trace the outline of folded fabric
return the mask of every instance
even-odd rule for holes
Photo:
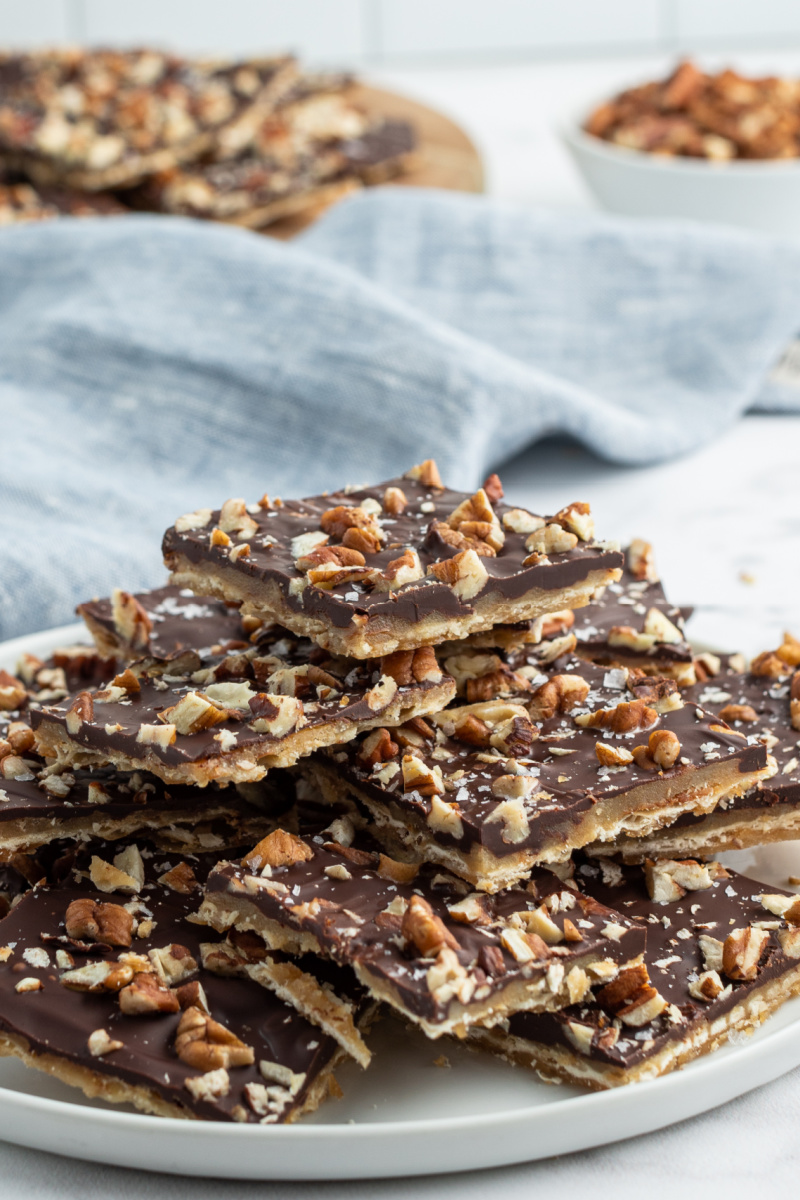
[[[648,463],[686,452],[719,434],[759,399],[767,373],[800,325],[800,247],[753,235],[671,222],[640,222],[604,216],[522,210],[482,198],[387,187],[342,203],[299,240],[286,245],[237,229],[151,215],[57,222],[0,230],[0,637],[69,621],[75,602],[121,583],[136,587],[160,582],[160,532],[181,512],[235,495],[298,494],[389,475],[431,455],[454,486],[474,486],[488,469],[547,433],[566,432],[615,463]]]

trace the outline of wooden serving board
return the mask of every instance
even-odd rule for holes
[[[440,188],[477,193],[484,191],[484,174],[482,160],[472,141],[458,125],[442,114],[406,97],[364,85],[358,84],[348,91],[348,96],[371,115],[408,120],[415,126],[418,138],[419,163],[414,168],[390,181],[391,185]],[[261,232],[280,239],[289,239],[314,222],[328,206],[324,205],[275,222]]]

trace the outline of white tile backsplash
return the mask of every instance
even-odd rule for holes
[[[675,30],[679,45],[683,46],[719,44],[763,45],[771,41],[778,47],[786,44],[785,37],[800,42],[800,4],[795,0],[736,0],[671,0],[675,16]]]
[[[68,0],[0,0],[0,46],[19,48],[34,45],[38,46],[69,41],[75,37],[75,31],[71,25],[71,11]]]
[[[644,48],[655,48],[661,32],[661,6],[658,0],[582,0],[488,0],[469,3],[464,0],[369,0],[378,7],[380,50],[387,61],[397,57],[467,54],[471,57],[485,53],[539,51],[555,49],[634,45]]]
[[[245,55],[267,51],[295,50],[312,63],[347,63],[360,61],[364,55],[363,0],[224,0],[135,0],[131,3],[120,3],[115,0],[77,0],[82,8],[86,40],[91,43],[133,44],[147,42],[191,52]]]
[[[800,47],[800,2],[796,0],[615,0],[225,0],[35,0],[0,0],[0,46],[37,46],[68,41],[125,45],[153,43],[193,53],[247,54],[292,49],[312,64],[354,66],[504,61],[512,58],[556,61],[589,54],[597,58],[634,52],[725,52],[726,48],[780,50]]]

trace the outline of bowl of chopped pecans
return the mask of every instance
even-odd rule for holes
[[[730,224],[782,235],[800,235],[800,81],[775,77],[747,78],[730,69],[714,74],[705,73],[690,62],[682,62],[666,79],[642,83],[598,104],[563,130],[564,139],[589,187],[605,208],[625,215],[686,218]]]

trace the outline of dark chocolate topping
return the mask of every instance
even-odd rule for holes
[[[219,520],[220,511],[210,513],[206,526],[179,532],[173,527],[165,533],[163,547],[166,564],[173,568],[178,554],[196,564],[225,569],[228,580],[239,574],[251,581],[277,583],[286,604],[296,613],[325,620],[334,627],[346,628],[356,614],[375,620],[384,618],[414,623],[431,614],[454,617],[473,612],[472,602],[458,597],[451,587],[426,573],[432,564],[453,557],[459,550],[438,537],[435,523],[445,521],[469,495],[444,488],[432,488],[404,476],[372,487],[345,492],[336,492],[265,509],[252,506],[256,532],[241,539],[250,545],[250,554],[231,561],[228,547],[210,544],[211,535]],[[369,582],[348,581],[329,590],[310,585],[295,593],[289,585],[305,582],[305,574],[296,567],[291,542],[300,535],[319,531],[322,514],[339,505],[358,507],[366,501],[382,505],[387,486],[402,490],[408,503],[402,512],[390,516],[378,509],[378,519],[386,537],[380,552],[365,554],[367,566],[382,572],[409,547],[418,553],[423,575],[391,592],[375,590]],[[520,599],[533,588],[556,590],[583,582],[591,571],[622,568],[622,553],[582,541],[572,550],[551,555],[549,562],[522,568],[530,553],[525,547],[526,535],[506,530],[504,544],[495,556],[480,558],[489,578],[476,595],[490,595],[505,600]],[[492,507],[500,521],[512,508],[498,500]]]
[[[319,835],[302,839],[312,857],[286,867],[272,868],[266,878],[244,864],[221,864],[210,873],[205,890],[211,899],[219,892],[255,906],[265,917],[289,929],[309,932],[318,940],[322,954],[390,987],[406,1011],[432,1023],[447,1020],[457,996],[462,1004],[489,998],[516,980],[529,980],[532,987],[557,963],[563,976],[577,962],[592,954],[621,963],[641,953],[641,938],[631,931],[631,923],[617,912],[587,904],[549,871],[535,870],[526,888],[515,888],[492,896],[472,895],[473,911],[459,920],[450,910],[470,893],[464,882],[426,865],[421,867],[412,884],[400,883],[387,876],[369,842],[359,863],[360,841],[346,848]],[[426,955],[401,936],[403,913],[415,896],[421,896],[455,941],[451,948],[464,972],[466,990],[432,991],[428,977],[436,952]],[[540,946],[527,961],[520,961],[508,944],[509,931],[525,931],[525,924],[514,920],[514,914],[532,912],[557,895],[561,900],[550,909],[551,919],[558,927],[558,945]],[[563,941],[564,919],[568,917],[581,929],[582,941]]]
[[[466,850],[478,843],[499,857],[527,849],[538,851],[559,838],[567,851],[575,825],[593,807],[651,782],[660,776],[633,763],[621,768],[600,765],[595,748],[598,741],[629,750],[647,742],[649,730],[632,734],[613,734],[597,728],[580,728],[574,719],[581,714],[633,700],[622,671],[609,671],[567,655],[546,668],[538,666],[536,646],[510,656],[516,670],[523,662],[536,664],[540,673],[529,678],[532,689],[553,676],[566,674],[586,680],[592,690],[576,708],[533,724],[538,735],[528,750],[508,755],[490,747],[478,750],[439,729],[433,738],[416,737],[417,744],[401,750],[394,760],[399,768],[390,776],[378,777],[387,764],[379,761],[372,769],[359,758],[364,737],[324,753],[324,763],[378,802],[389,802],[424,822],[432,812],[432,797],[414,789],[404,791],[403,773],[399,765],[403,754],[414,753],[431,771],[440,767],[445,783],[444,801],[455,805],[461,821],[462,836],[431,827],[431,835],[442,844]],[[761,744],[748,745],[692,702],[681,708],[662,714],[654,728],[672,731],[681,743],[681,757],[673,767],[660,773],[664,779],[682,780],[689,789],[693,770],[734,758],[742,774],[766,767],[766,751]],[[512,841],[497,813],[505,799],[491,789],[497,779],[510,773],[528,775],[536,781],[524,804],[530,831]],[[530,693],[507,697],[510,702],[530,702]],[[452,712],[454,721],[460,709],[453,707],[436,720],[438,724]]]
[[[117,750],[137,762],[149,751],[165,764],[199,763],[210,758],[223,758],[228,749],[253,751],[254,759],[269,754],[299,730],[327,726],[332,740],[337,740],[356,723],[374,722],[390,704],[399,700],[410,706],[435,688],[452,688],[452,682],[442,673],[439,679],[412,683],[383,688],[380,660],[349,660],[327,654],[310,641],[274,626],[256,645],[205,660],[203,667],[184,674],[154,671],[142,675],[138,692],[116,688],[94,695],[93,716],[69,735],[75,743],[101,754]],[[225,719],[197,732],[177,733],[172,744],[140,740],[142,726],[165,729],[159,715],[189,694],[198,692],[229,712]],[[77,698],[72,696],[31,715],[36,730],[46,721],[67,727],[67,714]],[[276,705],[283,704],[294,713],[284,720]]]
[[[96,892],[90,888],[37,889],[25,897],[3,922],[3,936],[13,953],[0,967],[0,1029],[25,1039],[34,1053],[49,1054],[135,1086],[150,1088],[167,1101],[202,1119],[275,1122],[286,1120],[304,1100],[319,1074],[328,1068],[338,1049],[335,1042],[258,984],[245,979],[218,977],[200,967],[200,942],[215,940],[209,930],[185,920],[197,907],[199,892],[183,895],[151,881],[133,903],[138,921],[151,917],[155,927],[147,937],[134,937],[130,951],[141,955],[173,943],[186,947],[199,966],[189,979],[201,982],[212,1017],[254,1050],[254,1065],[228,1068],[230,1091],[217,1097],[195,1097],[184,1085],[204,1072],[185,1064],[177,1055],[173,1043],[182,1012],[130,1016],[121,1012],[116,993],[89,994],[62,987],[55,954],[60,945],[68,949],[78,967],[102,958],[115,964],[119,949],[94,944],[85,952],[65,937],[64,918],[69,902],[85,898],[101,903],[124,903],[129,897]],[[300,1077],[294,1094],[258,1069],[261,1061],[283,1067]],[[123,1042],[122,1047],[95,1058],[86,1046],[90,1034],[104,1028],[111,1039]],[[246,1085],[273,1087],[270,1108],[255,1112],[245,1095]],[[177,864],[175,856],[155,856],[147,861],[148,878],[153,879]],[[17,983],[31,977],[43,983],[41,990],[16,992]],[[204,863],[196,858],[184,859],[202,880]]]
[[[735,980],[721,973],[726,990],[709,1003],[692,997],[688,987],[706,969],[699,938],[704,933],[723,943],[733,929],[765,922],[787,929],[786,922],[767,910],[759,899],[763,893],[790,895],[778,889],[768,888],[733,871],[704,890],[688,891],[680,900],[655,904],[647,893],[644,870],[639,867],[620,867],[613,863],[578,863],[576,879],[587,894],[604,904],[613,904],[648,931],[645,958],[651,983],[672,1007],[639,1029],[621,1025],[618,1039],[612,1046],[611,1039],[601,1039],[601,1034],[612,1026],[612,1016],[598,1004],[576,1005],[555,1014],[517,1014],[510,1019],[510,1035],[552,1045],[559,1044],[574,1051],[575,1043],[566,1035],[569,1022],[596,1028],[589,1057],[610,1066],[631,1067],[659,1051],[664,1045],[687,1038],[701,1020],[713,1021],[742,1001],[749,993],[797,966],[798,962],[783,951],[772,928],[755,979],[747,981]]]
[[[240,643],[243,649],[250,645],[249,633],[244,631],[239,611],[212,597],[199,597],[187,590],[168,586],[135,594],[134,598],[144,611],[152,626],[143,646],[134,647],[127,643],[114,621],[112,600],[108,598],[90,601],[80,605],[77,611],[87,620],[101,627],[108,637],[116,641],[129,661],[145,657],[168,662],[188,650],[195,651],[203,660],[219,653],[221,645],[230,650],[230,643]]]

